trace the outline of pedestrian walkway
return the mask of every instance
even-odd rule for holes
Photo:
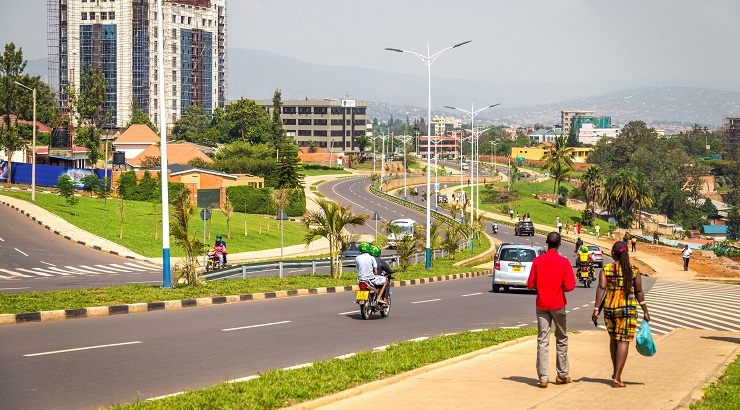
[[[673,409],[683,407],[700,396],[702,387],[723,369],[740,351],[740,333],[680,329],[656,338],[658,353],[652,357],[641,357],[632,346],[623,375],[624,389],[611,388],[612,367],[609,356],[609,338],[605,330],[569,334],[570,375],[574,383],[563,385],[554,385],[555,374],[550,375],[551,384],[546,389],[536,388],[536,338],[530,337],[501,348],[496,346],[413,371],[364,385],[330,396],[294,406],[294,409],[355,409],[381,402],[384,409],[425,410],[434,409],[583,409],[618,408]],[[551,342],[550,369],[555,370],[554,337]],[[687,355],[687,347],[700,345],[701,349],[692,348]]]

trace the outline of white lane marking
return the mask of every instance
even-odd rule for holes
[[[43,272],[49,272],[58,274],[64,276],[70,276],[70,273],[61,269],[59,269],[55,267],[51,267],[46,269],[36,268],[32,268],[35,270]],[[76,274],[78,274],[75,272],[71,272]]]
[[[579,307],[575,307],[571,310],[576,311],[574,310],[578,310],[581,308]]]
[[[580,307],[583,307],[584,308],[589,306],[589,304],[585,304]]]
[[[383,345],[385,346],[381,346],[371,349],[374,351],[385,351],[387,349],[388,345]]]
[[[122,265],[126,265],[140,269],[143,269],[155,271],[160,271],[163,269],[160,267],[155,266],[133,263],[125,263]]]
[[[41,263],[46,264],[52,266],[57,266],[54,264],[43,261],[38,261]]]
[[[0,288],[0,291],[5,290],[20,290],[29,289],[29,287],[17,287],[15,288]]]
[[[4,242],[4,239],[2,238],[0,238],[0,241]]]
[[[135,341],[131,342],[127,342],[111,344],[92,346],[78,348],[68,349],[53,351],[37,353],[22,355],[25,357],[31,357],[63,353],[79,351],[95,349],[113,347],[129,345],[135,344],[139,344],[144,343],[141,341]]]
[[[26,275],[21,273],[19,273],[5,269],[0,268],[0,272],[4,272],[14,276],[29,278],[33,276]]]
[[[281,322],[276,322],[261,324],[248,326],[231,328],[224,329],[220,330],[225,332],[227,331],[238,330],[254,328],[261,327],[276,325],[281,324],[289,323],[292,321],[279,321]]]
[[[100,272],[90,271],[82,269],[72,266],[63,266],[67,269],[73,273],[81,275],[87,274],[89,273],[98,275],[102,273]],[[79,273],[76,272],[79,271]]]
[[[29,255],[25,253],[17,248],[14,248],[15,250],[25,256],[27,256]]]
[[[351,353],[347,354],[334,357],[334,359],[347,359],[352,357],[356,355],[356,353]]]
[[[89,273],[106,273],[115,272],[118,270],[114,269],[108,269],[101,265],[95,265],[98,266],[102,266],[100,267],[93,267],[86,265],[80,265],[80,268],[83,268],[88,271],[92,271]]]
[[[465,297],[479,295],[484,294],[481,292],[477,292],[479,293],[475,293],[469,294],[461,295],[461,297]]]
[[[261,376],[259,375],[252,375],[250,376],[244,377],[226,381],[226,383],[234,383],[247,381],[259,378]]]
[[[425,303],[437,301],[439,301],[442,299],[432,299],[430,300],[425,300],[421,301],[411,302],[413,304]]]
[[[40,276],[49,277],[53,276],[53,275],[41,272],[39,272],[32,270],[20,268],[16,268],[17,270],[22,271],[28,273],[32,273]]]
[[[130,284],[136,284],[153,283],[160,283],[163,281],[159,280],[155,280],[157,281],[141,281],[127,282]]]
[[[125,267],[117,264],[111,264],[107,266],[103,265],[94,265],[101,268],[107,268],[112,269],[116,271],[127,272],[132,272],[136,270],[134,269],[129,267]]]
[[[339,313],[339,315],[344,315],[353,314],[359,312],[356,310],[352,310],[354,311],[351,311]]]
[[[430,338],[428,337],[419,337],[412,339],[406,341],[411,342],[416,342],[426,340]]]
[[[306,363],[302,364],[289,367],[286,367],[282,370],[293,370],[302,368],[309,367],[313,365],[313,363]]]

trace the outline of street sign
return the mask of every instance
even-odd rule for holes
[[[209,220],[211,217],[211,210],[206,208],[201,210],[200,215],[201,219],[205,221]]]
[[[435,192],[439,192],[439,184],[440,183],[436,182],[434,184],[434,190]]]
[[[515,158],[516,162],[523,162],[525,161],[525,157],[517,157]]]

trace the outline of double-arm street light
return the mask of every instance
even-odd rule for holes
[[[401,53],[407,53],[413,55],[421,60],[427,65],[428,71],[428,106],[427,129],[427,137],[431,138],[431,66],[438,57],[443,53],[451,49],[456,48],[471,42],[470,40],[446,48],[432,55],[429,50],[429,45],[427,45],[427,55],[425,56],[415,52],[393,48],[386,48],[385,50]],[[431,220],[430,195],[430,173],[427,171],[426,193],[427,191],[426,218],[426,223],[425,227],[426,237],[425,266],[427,270],[431,268],[430,232]],[[427,145],[427,170],[429,170],[431,165],[431,145]]]
[[[381,168],[380,187],[380,191],[383,192],[384,171],[385,159],[385,142],[389,137],[389,135],[384,135],[382,134],[377,136],[374,138],[381,139],[382,142],[381,147]]]
[[[471,104],[471,110],[469,111],[459,108],[451,106],[444,106],[445,108],[457,110],[462,112],[468,115],[471,119],[471,190],[471,198],[470,223],[472,224],[473,220],[473,216],[474,200],[478,198],[473,198],[473,190],[472,186],[473,180],[472,176],[474,167],[472,162],[474,157],[477,164],[478,162],[478,158],[474,156],[476,152],[476,143],[474,123],[475,116],[481,112],[487,109],[500,105],[500,103],[495,104],[491,105],[475,110],[473,104]],[[473,241],[471,241],[471,252],[473,252]]]
[[[32,92],[33,98],[33,119],[32,142],[32,174],[31,178],[32,182],[32,201],[35,201],[36,183],[36,131],[37,127],[36,118],[36,88],[31,88],[22,84],[18,81],[14,81],[15,84],[20,86]],[[8,181],[10,181],[10,175],[8,175]],[[10,158],[7,160],[10,161]]]

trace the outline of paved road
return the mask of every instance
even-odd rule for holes
[[[0,292],[12,293],[42,290],[79,288],[141,282],[147,283],[161,281],[161,269],[145,262],[131,260],[92,249],[65,239],[49,231],[17,211],[0,205]]]

